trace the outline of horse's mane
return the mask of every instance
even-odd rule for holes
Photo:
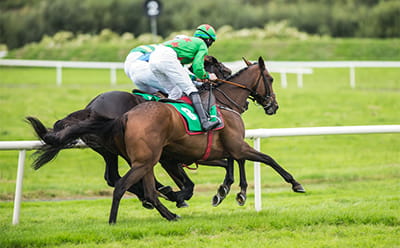
[[[233,78],[237,76],[243,72],[250,68],[250,66],[258,64],[259,63],[253,63],[252,65],[245,67],[241,69],[234,74],[229,76],[226,80],[228,80],[228,81]]]

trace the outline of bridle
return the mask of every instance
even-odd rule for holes
[[[245,85],[221,79],[216,79],[215,81],[222,83],[230,84],[248,91],[250,92],[249,99],[262,105],[263,108],[266,109],[270,108],[273,103],[273,98],[276,94],[272,92],[268,84],[268,81],[265,75],[262,70],[260,70],[260,74],[258,78],[257,79],[255,86],[253,88],[249,88]],[[217,88],[214,88],[219,92],[229,101],[244,112],[247,108],[247,104],[245,107],[242,107],[233,100],[222,91]],[[259,84],[261,79],[262,79],[266,92],[265,96],[260,95],[256,90]],[[263,105],[264,102],[267,102],[267,104]]]

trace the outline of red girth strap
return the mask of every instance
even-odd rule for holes
[[[213,134],[213,130],[211,130],[207,132],[207,144],[204,155],[203,156],[201,159],[202,161],[207,160],[210,154],[212,145]]]
[[[207,160],[210,154],[212,145],[213,131],[211,130],[207,132],[207,144],[203,157],[202,156],[201,160]],[[181,164],[182,167],[192,170],[197,170],[198,166],[198,165],[197,161],[194,168],[190,167],[189,166],[185,164]]]

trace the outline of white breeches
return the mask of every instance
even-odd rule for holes
[[[125,73],[137,87],[139,89],[146,92],[150,93],[154,93],[158,91],[161,91],[167,94],[167,90],[163,87],[161,85],[156,77],[150,69],[150,66],[148,62],[137,59],[144,54],[140,52],[133,52],[128,54],[125,61],[124,66]]]
[[[177,99],[181,97],[183,92],[188,95],[193,92],[197,92],[197,88],[195,87],[186,71],[177,58],[176,52],[171,48],[161,45],[160,45],[151,53],[149,62],[151,70],[157,78],[159,82],[168,92],[169,98],[173,99]]]

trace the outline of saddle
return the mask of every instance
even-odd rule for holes
[[[155,101],[164,103],[172,105],[177,111],[180,115],[185,126],[186,131],[189,135],[193,135],[205,133],[202,129],[200,122],[200,119],[197,114],[192,105],[192,102],[188,96],[184,96],[179,99],[175,100],[166,98],[161,98],[158,96],[149,93],[134,89],[131,93],[138,95],[142,97],[148,101]],[[218,107],[217,107],[215,98],[213,94],[207,94],[207,99],[203,99],[203,106],[205,110],[208,114],[210,118],[217,118],[221,120],[221,124],[212,130],[218,130],[224,128],[224,123]]]

